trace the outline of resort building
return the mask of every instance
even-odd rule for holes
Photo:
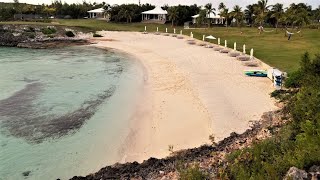
[[[155,9],[143,12],[142,13],[142,22],[147,23],[157,23],[164,24],[166,21],[167,11],[162,9],[161,7],[155,7]]]
[[[88,11],[89,15],[89,18],[106,19],[109,19],[109,16],[107,14],[105,9],[103,8],[97,8],[99,9],[95,9]]]
[[[206,18],[209,19],[211,19],[211,23],[215,25],[224,25],[226,21],[225,22],[225,18],[220,16],[221,15],[216,15],[212,13],[208,14],[207,14]],[[195,24],[197,23],[197,19],[199,16],[199,14],[192,16],[192,23]]]

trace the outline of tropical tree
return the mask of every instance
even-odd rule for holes
[[[134,14],[132,10],[129,6],[124,6],[120,9],[119,14],[121,18],[125,18],[127,23],[131,23],[132,21],[132,17],[133,19]]]
[[[276,30],[278,27],[279,21],[281,21],[284,14],[283,4],[278,3],[274,5],[273,5],[272,10],[271,14],[272,13],[271,17],[274,18],[275,18],[276,22]]]
[[[310,21],[310,14],[309,12],[311,11],[309,7],[302,3],[298,4],[293,4],[295,3],[291,4],[289,8],[288,8],[286,12],[287,16],[287,18],[293,29],[295,25],[299,27],[300,28],[302,28],[302,26],[308,24]]]
[[[215,12],[216,9],[212,7],[212,5],[213,4],[209,3],[205,5],[206,12],[207,14],[208,22],[208,26],[210,29],[211,21],[211,16],[210,18],[211,13],[215,15],[216,15]]]
[[[230,13],[228,8],[225,8],[224,10],[220,12],[220,16],[221,16],[225,18],[226,27],[228,27],[228,22],[231,16],[231,13]]]
[[[269,7],[268,4],[268,0],[259,0],[257,4],[253,7],[255,7],[256,20],[257,24],[258,22],[261,26],[265,20],[265,18],[269,10],[270,5]]]
[[[178,8],[176,7],[172,7],[168,8],[168,16],[170,21],[172,22],[172,26],[174,26],[174,22],[179,18],[178,12]]]
[[[206,10],[200,10],[199,15],[197,19],[197,24],[200,25],[204,23],[206,19],[207,15],[207,14]]]
[[[255,10],[255,5],[248,5],[245,10],[244,13],[245,18],[249,25],[252,26],[252,23],[253,25],[255,14],[254,16]]]
[[[242,11],[242,9],[239,5],[235,5],[237,6],[234,6],[233,11],[232,10],[231,14],[234,19],[236,19],[237,26],[241,27],[240,26],[243,19],[244,15]]]
[[[224,10],[225,8],[226,10],[226,5],[222,2],[221,2],[218,7],[218,9],[220,12]]]
[[[320,23],[320,4],[319,7],[313,11],[313,17],[316,22]]]

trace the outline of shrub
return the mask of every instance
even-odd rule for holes
[[[209,176],[206,174],[200,171],[200,169],[198,165],[193,166],[195,167],[190,167],[186,169],[181,169],[179,170],[180,178],[182,180],[204,180],[209,179]]]
[[[314,29],[320,29],[320,25],[318,24],[311,24],[307,26],[309,27],[307,28]]]
[[[42,28],[41,31],[42,33],[48,35],[56,33],[58,31],[54,28],[52,27],[48,27],[46,28]]]
[[[227,166],[220,175],[224,179],[282,179],[290,167],[294,166],[301,169],[307,169],[314,165],[320,165],[320,76],[320,55],[317,55],[312,61],[307,53],[302,57],[301,66],[297,74],[291,76],[291,84],[297,84],[292,87],[299,87],[299,91],[295,93],[285,93],[293,97],[289,98],[289,113],[292,117],[292,121],[278,132],[277,131],[274,137],[264,140],[245,149],[234,152],[227,156],[228,164]],[[281,95],[282,91],[277,91],[271,94],[277,96]]]
[[[71,31],[66,31],[65,34],[67,37],[74,37],[76,35]]]
[[[28,33],[28,38],[33,39],[35,38],[35,33]]]
[[[303,75],[299,70],[291,73],[290,73],[288,77],[285,81],[285,87],[290,88],[296,88],[300,87],[301,83],[302,75]]]
[[[93,37],[104,37],[102,35],[95,33],[94,32]]]

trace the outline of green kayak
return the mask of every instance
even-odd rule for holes
[[[247,70],[249,71],[245,71],[245,75],[250,76],[263,77],[267,77],[267,71],[263,70]]]

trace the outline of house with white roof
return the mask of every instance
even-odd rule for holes
[[[217,25],[221,24],[221,25],[225,24],[226,21],[225,18],[219,15],[216,15],[212,13],[208,14],[206,16],[207,19],[211,19],[211,23]],[[200,15],[198,14],[193,16],[192,17],[192,23],[195,24],[197,23],[197,19]]]
[[[219,13],[215,13],[215,14],[211,12],[211,13],[206,15],[206,19],[211,19],[211,24],[217,25],[221,24],[219,25],[224,25],[226,23],[226,19],[223,17],[219,15],[217,14]],[[192,23],[195,24],[197,23],[197,19],[200,15],[198,14],[193,16],[192,17]],[[205,7],[201,7],[201,10],[206,10]]]
[[[105,9],[103,8],[97,8],[99,9],[95,9],[88,11],[89,15],[89,18],[97,18],[104,19],[108,19],[109,17],[107,14]]]
[[[147,11],[143,12],[142,13],[142,22],[147,23],[159,23],[164,24],[166,22],[167,18],[167,14],[168,14],[166,10],[164,10],[160,7],[156,7],[152,10]]]

